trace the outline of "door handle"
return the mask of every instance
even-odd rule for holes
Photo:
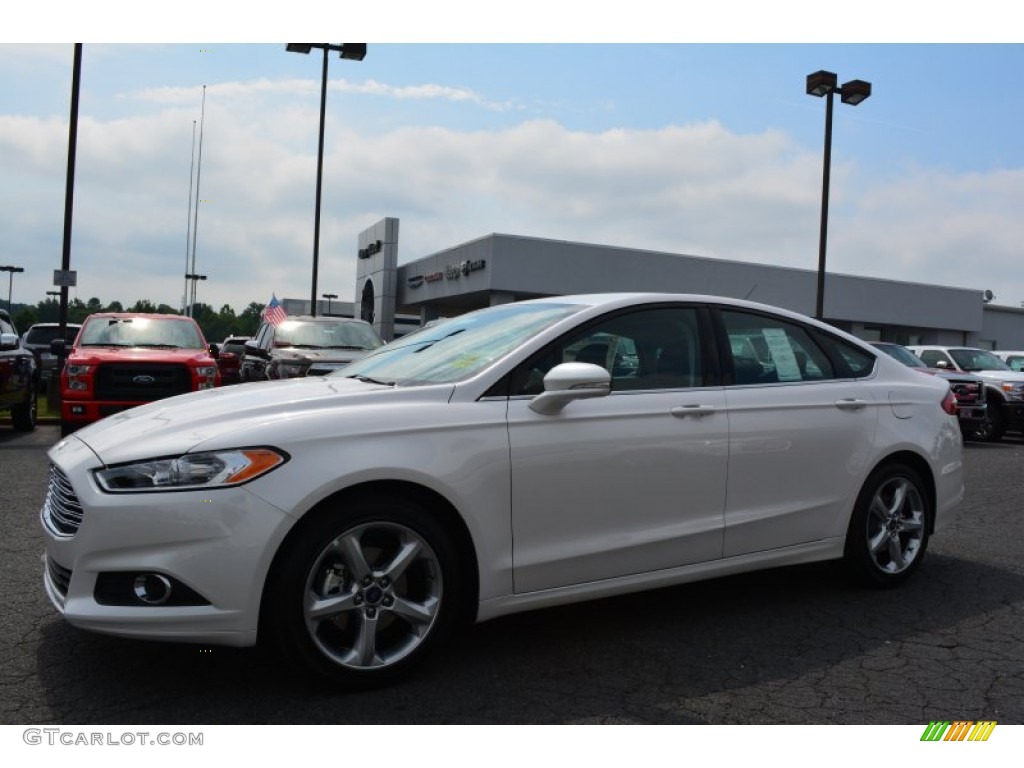
[[[854,398],[849,398],[836,401],[835,404],[840,410],[855,411],[863,409],[868,405],[867,401]]]
[[[698,405],[674,406],[670,411],[671,415],[678,418],[684,418],[692,416],[698,418],[714,413],[716,409],[712,406]]]

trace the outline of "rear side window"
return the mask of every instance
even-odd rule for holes
[[[724,309],[720,314],[728,337],[734,372],[734,384],[780,383],[824,380],[838,377],[833,363],[804,327],[772,316]]]

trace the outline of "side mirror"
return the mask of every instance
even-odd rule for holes
[[[575,400],[608,396],[611,391],[611,374],[604,368],[595,364],[571,362],[555,366],[544,378],[545,391],[534,398],[528,407],[535,412],[544,415],[553,415],[558,413],[569,403]]]
[[[0,335],[0,349],[7,350],[17,349],[20,345],[19,337],[15,334],[4,333]]]
[[[219,350],[219,346],[216,344],[210,344],[208,350],[210,355],[214,360],[218,359],[220,354]]]
[[[951,368],[949,362],[945,360],[939,360],[935,362],[935,367],[941,369],[947,369]]]
[[[50,341],[50,353],[56,357],[66,357],[66,349],[67,345],[64,339],[56,338]]]

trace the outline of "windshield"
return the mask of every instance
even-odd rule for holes
[[[928,366],[917,356],[905,347],[898,345],[881,345],[876,347],[881,351],[905,365],[914,368],[927,368]]]
[[[383,343],[370,325],[356,322],[343,322],[288,320],[280,323],[277,327],[274,338],[274,347],[333,348],[369,350],[379,348]]]
[[[51,326],[37,326],[29,329],[25,339],[25,344],[44,345],[48,346],[51,341],[60,337],[60,329],[58,325]],[[67,325],[65,338],[66,344],[72,344],[79,330],[79,326],[75,325]]]
[[[966,371],[995,370],[1012,370],[1009,366],[999,358],[988,351],[977,349],[950,349],[949,353],[960,368]]]
[[[131,318],[93,317],[86,321],[79,340],[79,346],[179,348],[190,349],[203,349],[205,346],[197,328],[191,321],[172,318],[135,317]]]
[[[367,379],[383,383],[406,385],[448,383],[468,379],[558,321],[582,309],[582,305],[544,304],[509,304],[482,310],[453,318],[402,337],[365,357],[338,370],[331,375]]]

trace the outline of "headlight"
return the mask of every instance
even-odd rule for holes
[[[217,375],[218,369],[216,366],[203,366],[197,368],[196,371],[199,377],[213,378]]]
[[[207,489],[237,486],[268,473],[288,460],[288,455],[279,450],[267,448],[244,448],[191,454],[172,458],[155,459],[113,466],[95,472],[96,479],[102,489],[110,493]]]
[[[1006,394],[1008,399],[1013,400],[1020,400],[1024,399],[1024,384],[1015,382],[1002,382],[1002,391]]]
[[[69,377],[83,376],[89,373],[92,367],[91,365],[77,364],[68,364],[66,367],[66,372]]]

